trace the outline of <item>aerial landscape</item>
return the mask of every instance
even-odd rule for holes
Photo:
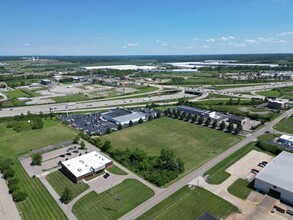
[[[0,9],[1,26],[0,41],[0,220],[87,220],[91,219],[124,220],[195,220],[280,220],[293,219],[293,2],[289,0],[272,0],[222,1],[210,0],[112,1],[34,1],[11,0],[2,2]]]

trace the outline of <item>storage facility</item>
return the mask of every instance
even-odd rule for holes
[[[133,123],[137,123],[140,119],[145,120],[146,118],[146,116],[145,115],[138,112],[134,112],[123,109],[117,108],[118,109],[109,110],[109,112],[102,115],[104,119],[105,119],[116,124],[127,125],[128,125],[131,120]]]
[[[293,137],[288,135],[283,135],[279,137],[278,141],[288,145],[293,145]]]
[[[255,180],[254,187],[259,191],[270,195],[288,204],[293,205],[293,168],[292,170],[293,164],[293,154],[285,151],[281,153],[270,162],[269,162],[267,166],[256,175]]]
[[[69,160],[61,162],[61,168],[62,172],[66,174],[72,181],[76,183],[79,182],[85,178],[90,177],[98,173],[111,166],[112,166],[113,162],[107,158],[95,151],[88,153]]]

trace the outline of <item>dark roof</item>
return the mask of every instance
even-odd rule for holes
[[[207,212],[203,213],[199,218],[198,216],[197,220],[218,220],[218,219]]]
[[[178,110],[183,111],[187,113],[196,114],[203,114],[209,112],[208,110],[197,108],[186,106],[180,106],[175,108]]]
[[[115,108],[117,109],[109,110],[109,112],[104,115],[106,115],[113,118],[122,116],[126,115],[131,114],[131,112],[124,109],[119,108]]]
[[[241,121],[247,118],[241,116],[231,115],[230,117],[229,115],[229,120],[237,121]]]

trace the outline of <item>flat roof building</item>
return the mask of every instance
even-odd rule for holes
[[[242,125],[246,123],[247,122],[247,118],[241,116],[231,115],[230,114],[228,121],[229,122],[236,124],[240,124]]]
[[[293,145],[293,137],[288,135],[283,134],[285,135],[280,136],[278,140],[280,142],[287,144]]]
[[[265,168],[256,175],[255,180],[254,187],[261,192],[268,194],[288,204],[293,205],[293,168],[292,170],[293,164],[293,154],[285,151],[283,151],[276,157],[270,162],[268,164]]]
[[[128,125],[131,120],[133,123],[137,123],[140,119],[145,120],[146,118],[145,114],[144,114],[137,112],[134,111],[134,112],[119,108],[115,108],[117,109],[109,110],[108,114],[107,112],[102,115],[104,119],[105,119],[116,124],[127,125]]]
[[[287,103],[283,101],[273,100],[269,100],[268,103],[268,107],[274,109],[281,110],[279,109],[284,109],[288,107],[287,105],[288,105]]]
[[[87,177],[93,176],[93,175],[102,171],[113,164],[113,162],[96,151],[91,152],[74,158],[66,161],[61,162],[61,169],[72,181],[76,183]]]

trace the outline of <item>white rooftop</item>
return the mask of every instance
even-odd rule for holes
[[[139,120],[140,118],[144,119],[145,117],[144,115],[138,112],[133,112],[132,114],[128,114],[123,116],[116,117],[113,119],[117,121],[117,122],[121,123],[121,124],[131,120],[133,121],[135,120]]]
[[[92,151],[92,152],[82,155],[66,161],[63,161],[62,164],[77,178],[93,171],[98,171],[105,168],[105,164],[106,164],[112,161],[100,154],[96,151]]]
[[[284,135],[280,136],[280,140],[281,139],[289,141],[292,141],[293,143],[293,137],[288,135],[282,134]]]
[[[260,171],[256,178],[265,182],[267,182],[273,185],[293,193],[293,168],[292,170],[293,164],[293,154],[285,151],[283,151],[276,157],[270,162],[268,164],[262,171]]]

